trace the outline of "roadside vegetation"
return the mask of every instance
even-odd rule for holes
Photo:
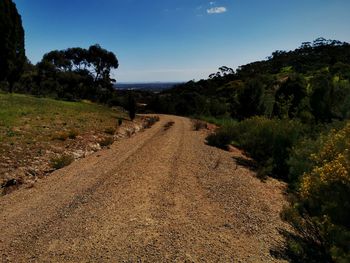
[[[76,102],[69,102],[12,93],[8,94],[0,93],[0,186],[4,185],[10,180],[23,183],[27,180],[40,178],[55,169],[59,169],[69,164],[72,160],[86,156],[113,142],[115,138],[111,135],[112,131],[127,129],[130,122],[127,117],[127,113],[88,101]],[[122,129],[119,124],[123,118],[125,121]],[[104,145],[98,144],[104,141]]]
[[[114,88],[115,80],[111,78],[111,71],[118,68],[119,63],[116,55],[95,43],[88,48],[74,47],[47,52],[36,66],[26,59],[24,41],[25,37],[21,19],[12,0],[1,0],[0,5],[0,109],[0,177],[6,181],[0,186],[9,185],[14,186],[23,179],[19,178],[7,178],[9,170],[26,167],[25,175],[36,177],[38,172],[37,166],[45,155],[51,164],[49,169],[59,169],[69,164],[73,159],[86,154],[83,150],[72,155],[66,151],[71,147],[88,142],[90,151],[97,151],[99,147],[111,145],[117,129],[127,119],[135,120],[138,105],[147,105],[143,111],[190,116],[216,124],[221,128],[207,138],[208,144],[225,149],[230,144],[239,147],[255,160],[259,176],[263,179],[270,176],[287,182],[290,204],[282,213],[282,217],[293,227],[293,231],[285,234],[287,245],[282,248],[276,248],[275,254],[295,262],[350,262],[350,152],[350,43],[319,38],[312,42],[306,42],[293,51],[275,51],[268,59],[240,66],[236,71],[226,66],[221,67],[206,80],[191,81],[164,92],[155,94],[144,92],[130,92],[122,93]],[[121,106],[129,111],[128,116],[120,111],[113,110],[112,106]],[[153,118],[147,121],[147,128],[158,120]],[[203,123],[197,122],[197,129],[201,129]],[[168,123],[164,129],[169,129],[174,123]],[[128,137],[134,133],[127,130]]]
[[[350,196],[349,152],[350,138],[349,130],[350,120],[350,44],[337,41],[320,38],[312,42],[307,42],[293,51],[276,51],[267,60],[256,62],[239,67],[236,72],[227,67],[221,67],[217,73],[211,74],[207,80],[191,81],[159,94],[153,100],[150,106],[159,112],[190,116],[216,124],[220,127],[206,139],[208,144],[225,149],[230,145],[238,147],[254,160],[254,168],[261,179],[272,177],[288,182],[288,197],[290,204],[280,216],[293,227],[293,231],[284,233],[286,240],[286,247],[276,248],[275,255],[293,262],[350,262],[350,216],[349,212]]]
[[[88,101],[78,102],[74,102],[60,101],[47,98],[38,98],[31,96],[16,94],[0,94],[0,142],[15,143],[19,137],[28,141],[42,138],[44,140],[59,140],[74,139],[80,134],[84,133],[92,129],[100,131],[110,131],[111,127],[115,128],[118,124],[118,118],[126,118],[127,115],[102,105],[95,104]]]

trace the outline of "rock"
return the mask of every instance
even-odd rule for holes
[[[32,169],[31,167],[27,169],[25,173],[27,176],[33,176],[33,177],[37,176],[37,170],[33,168]]]
[[[76,160],[77,159],[84,157],[85,154],[84,151],[80,150],[76,150],[78,151],[73,152],[73,156]]]
[[[27,183],[26,188],[29,189],[34,187],[35,183],[35,181],[31,180],[29,181],[27,181]]]
[[[93,151],[85,151],[84,156],[86,157],[93,154],[95,152]]]
[[[101,150],[101,147],[99,143],[92,143],[88,145],[88,148],[92,149],[91,150],[96,152],[97,151]]]
[[[6,181],[0,186],[3,188],[5,188],[18,185],[19,184],[20,184],[19,180],[15,179],[11,179]]]

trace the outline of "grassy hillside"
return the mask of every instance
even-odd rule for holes
[[[82,157],[87,153],[95,151],[102,145],[110,144],[113,140],[113,136],[118,127],[118,122],[126,117],[125,113],[103,106],[87,102],[68,102],[16,94],[0,94],[0,184],[14,178],[21,180],[29,175],[33,176],[33,178],[44,175],[53,168],[58,168],[68,163],[74,157]],[[73,152],[76,156],[71,156]]]
[[[61,101],[45,98],[38,98],[30,96],[15,94],[0,94],[0,142],[14,142],[20,139],[32,140],[36,138],[37,140],[50,139],[55,132],[60,132],[64,130],[76,129],[78,133],[82,133],[92,129],[99,131],[103,130],[108,127],[115,126],[117,118],[124,117],[120,112],[114,111],[107,107],[87,102],[71,102]]]

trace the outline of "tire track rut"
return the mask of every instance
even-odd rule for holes
[[[234,163],[230,154],[203,144],[207,132],[201,131],[193,131],[190,120],[180,117],[162,115],[160,121],[154,127],[131,138],[117,143],[108,150],[100,152],[57,172],[45,182],[38,184],[34,189],[20,190],[0,200],[0,228],[0,247],[2,262],[263,262],[280,262],[270,256],[269,249],[282,241],[277,229],[285,227],[278,214],[285,201],[282,194],[283,185],[275,181],[261,182],[249,170]],[[164,129],[165,124],[175,122],[172,126]]]

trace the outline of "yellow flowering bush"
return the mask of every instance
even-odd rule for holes
[[[285,209],[282,215],[293,227],[296,234],[288,236],[288,246],[293,255],[301,262],[350,262],[350,151],[350,121],[341,130],[333,130],[327,135],[323,135],[314,143],[318,143],[318,147],[307,159],[311,165],[300,178],[298,190],[291,207]]]
[[[317,164],[310,173],[306,173],[302,178],[300,190],[302,195],[306,197],[314,190],[318,188],[322,185],[330,184],[335,182],[339,182],[345,184],[350,184],[350,151],[349,153],[350,145],[350,123],[348,123],[342,130],[338,131],[333,130],[328,136],[324,144],[319,153],[311,155],[311,159]]]

